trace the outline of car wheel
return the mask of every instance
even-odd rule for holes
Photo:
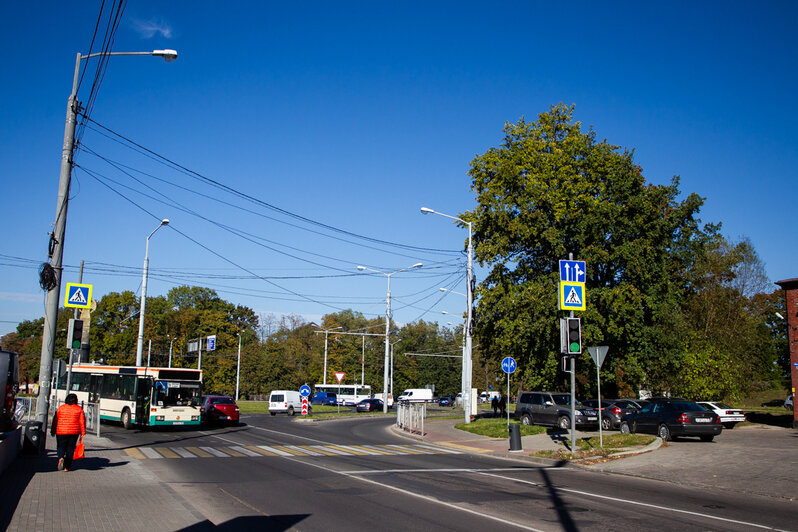
[[[672,439],[670,430],[665,424],[661,424],[658,429],[658,436],[664,441],[669,441]]]
[[[272,416],[275,416],[276,414],[276,412],[270,412],[271,417]]]
[[[604,417],[602,419],[602,429],[605,430],[610,430],[612,427],[612,422],[610,418]]]
[[[290,416],[294,416],[295,414],[293,407],[289,407],[288,410],[288,415]]]
[[[701,435],[700,438],[702,442],[712,442],[714,438],[714,435]]]
[[[521,418],[521,423],[522,425],[526,425],[528,426],[533,424],[532,421],[531,416],[528,414],[523,414]]]
[[[629,434],[632,432],[628,423],[629,422],[622,422],[620,426],[620,432],[623,434]]]
[[[569,417],[565,416],[561,416],[558,421],[558,427],[563,430],[569,430],[570,428],[570,421]]]
[[[124,429],[129,430],[132,426],[131,418],[131,414],[129,409],[125,408],[122,413],[120,420],[122,425]]]

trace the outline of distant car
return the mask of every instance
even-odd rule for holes
[[[720,417],[720,420],[724,427],[732,429],[737,423],[745,421],[745,416],[743,411],[730,406],[724,403],[716,402],[698,402],[698,404],[715,413]]]
[[[311,398],[310,403],[316,405],[330,405],[335,406],[337,403],[337,394],[334,392],[315,392]]]
[[[760,404],[763,407],[777,407],[786,406],[785,403],[787,401],[780,399],[774,399]]]
[[[232,397],[220,395],[208,395],[203,397],[201,409],[201,423],[208,425],[224,424],[239,425],[239,408]]]
[[[384,404],[381,399],[364,399],[357,403],[356,408],[356,412],[380,412],[384,409]]]
[[[439,406],[454,406],[454,401],[452,396],[448,395],[443,395],[445,396],[440,397],[438,402]]]
[[[793,395],[791,394],[786,398],[784,402],[784,407],[788,410],[792,412],[794,408],[793,403]]]
[[[657,435],[665,441],[681,436],[698,436],[702,441],[709,442],[722,432],[723,426],[718,415],[708,410],[694,402],[681,399],[649,399],[637,413],[629,414],[623,417],[620,428],[622,433],[649,433]]]

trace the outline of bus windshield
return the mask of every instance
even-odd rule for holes
[[[200,402],[200,388],[198,383],[191,382],[171,381],[159,380],[155,382],[154,399],[153,405],[164,407],[173,406],[181,406],[198,405]]]

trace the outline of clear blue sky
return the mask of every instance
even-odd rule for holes
[[[680,174],[682,191],[707,197],[701,220],[720,223],[729,239],[750,238],[773,281],[798,276],[796,217],[796,68],[798,4],[791,2],[566,2],[194,2],[129,2],[112,49],[131,52],[173,47],[181,56],[172,64],[153,57],[113,57],[100,88],[91,119],[164,157],[230,189],[215,188],[112,141],[98,128],[85,129],[73,179],[65,245],[65,282],[76,282],[79,261],[86,260],[85,282],[93,285],[96,299],[111,291],[140,290],[145,239],[163,217],[173,222],[151,238],[149,295],[164,295],[173,285],[196,284],[215,288],[223,298],[263,313],[300,314],[310,320],[347,307],[371,317],[384,314],[387,279],[357,273],[358,264],[390,272],[423,261],[424,268],[392,277],[394,319],[403,324],[420,318],[446,323],[441,311],[462,312],[465,298],[439,291],[440,286],[465,291],[462,247],[467,233],[444,218],[419,214],[421,205],[455,215],[475,206],[467,171],[472,158],[501,143],[504,122],[531,119],[558,102],[576,105],[576,118],[612,143],[635,150],[635,158],[650,181],[661,184]],[[4,53],[0,142],[4,230],[0,231],[0,335],[15,330],[17,322],[44,315],[44,296],[38,285],[38,265],[46,259],[48,233],[54,220],[65,112],[77,52],[87,53],[101,2],[6,2],[0,3],[0,39]],[[267,208],[260,202],[357,235],[404,246],[386,245],[324,228]],[[93,69],[81,85],[79,99],[86,102]]]

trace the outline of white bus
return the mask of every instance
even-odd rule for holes
[[[202,370],[179,368],[131,367],[90,364],[73,364],[70,390],[66,390],[67,374],[59,376],[54,387],[57,403],[62,403],[68,393],[75,393],[80,401],[99,403],[99,419],[120,422],[127,430],[133,425],[152,426],[200,425]]]
[[[355,405],[360,401],[364,399],[371,398],[371,389],[369,385],[321,384],[314,385],[315,392],[336,393],[337,404],[351,406]]]

